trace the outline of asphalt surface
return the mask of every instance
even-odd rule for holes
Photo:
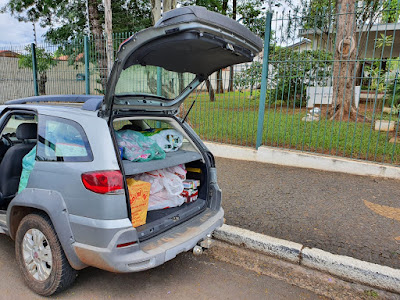
[[[400,269],[400,181],[297,168],[287,167],[261,163],[217,158],[218,181],[223,193],[223,207],[225,211],[226,223],[275,237],[300,243],[306,246],[319,248],[337,254],[345,255],[367,261]]]
[[[179,255],[174,259],[159,267],[144,272],[125,274],[117,274],[93,268],[88,268],[81,271],[74,285],[66,291],[51,298],[55,299],[175,299],[282,299],[326,299],[311,292],[267,276],[257,274],[234,265],[218,261],[204,255],[197,257],[190,253],[184,253]],[[24,283],[15,259],[13,241],[5,235],[0,235],[0,299],[42,299],[27,288]]]

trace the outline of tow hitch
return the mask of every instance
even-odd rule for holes
[[[193,253],[195,256],[199,256],[199,255],[203,254],[204,249],[208,249],[212,246],[213,242],[212,238],[212,234],[208,234],[206,238],[205,238],[201,241],[200,241],[198,245],[196,245],[193,249]]]

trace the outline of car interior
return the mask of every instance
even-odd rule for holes
[[[11,114],[2,130],[0,140],[0,209],[6,209],[9,203],[18,191],[19,182],[22,170],[22,158],[36,145],[37,133],[37,119],[35,115],[27,114]]]

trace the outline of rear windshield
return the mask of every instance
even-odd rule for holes
[[[118,80],[115,91],[115,95],[126,95],[137,94],[161,96],[167,99],[173,99],[180,95],[185,88],[195,79],[195,75],[191,73],[179,73],[166,70],[160,67],[150,66],[133,65],[122,71]]]

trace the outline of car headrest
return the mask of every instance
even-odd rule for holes
[[[35,123],[21,123],[17,128],[16,133],[16,137],[21,140],[32,139],[36,139],[37,137],[37,124]]]

